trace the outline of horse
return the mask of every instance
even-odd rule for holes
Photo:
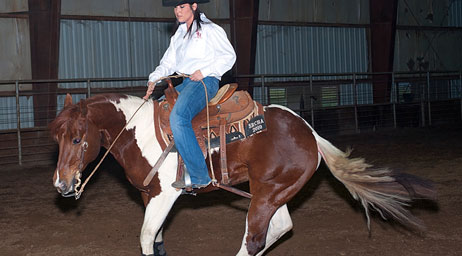
[[[264,114],[267,130],[243,140],[233,142],[227,145],[227,162],[230,186],[248,181],[251,197],[246,220],[245,232],[237,256],[261,255],[293,226],[288,210],[287,204],[307,182],[318,168],[322,159],[337,180],[343,183],[352,196],[362,204],[370,227],[369,210],[375,210],[384,218],[391,218],[411,229],[422,230],[425,226],[420,220],[411,214],[408,208],[415,199],[435,199],[436,192],[430,182],[412,175],[395,172],[387,168],[376,168],[369,164],[362,158],[350,158],[350,151],[344,152],[316,133],[309,123],[287,107],[277,105],[264,106]],[[94,96],[74,104],[69,94],[65,98],[64,108],[49,125],[51,135],[59,146],[59,154],[57,164],[53,177],[53,185],[62,196],[72,196],[79,185],[81,174],[87,165],[96,159],[102,147],[108,149],[111,144],[110,152],[123,168],[129,182],[139,190],[145,207],[145,214],[140,237],[142,255],[163,255],[157,248],[163,246],[162,229],[163,223],[176,200],[182,193],[170,185],[175,181],[178,162],[177,152],[173,152],[168,155],[150,183],[144,187],[143,181],[163,151],[156,138],[153,122],[153,105],[159,102],[151,99],[145,102],[142,98],[121,94],[103,94]],[[212,155],[213,163],[219,165],[219,154],[216,150]],[[111,146],[118,134],[118,140]]]

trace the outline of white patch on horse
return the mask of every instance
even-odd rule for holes
[[[170,184],[176,180],[177,158],[177,153],[170,153],[157,173],[160,181],[161,193],[155,197],[151,198],[146,208],[144,221],[140,237],[140,241],[143,253],[147,255],[153,254],[154,239],[177,198],[180,196],[181,192],[174,189]],[[153,116],[153,101],[146,102],[140,110],[133,116],[136,110],[143,104],[143,100],[137,97],[129,96],[125,99],[120,99],[120,103],[115,102],[111,102],[115,106],[117,110],[123,113],[127,122],[132,118],[126,128],[127,130],[134,129],[136,143],[140,149],[142,155],[152,167],[156,163],[162,152],[162,150],[155,135]]]
[[[248,235],[248,216],[247,214],[246,219],[245,232],[243,238],[240,250],[239,251],[236,255],[237,256],[249,256],[249,254],[247,248],[247,244],[246,239]]]
[[[288,209],[286,204],[284,204],[275,212],[270,221],[266,237],[266,242],[265,247],[258,254],[257,252],[257,256],[263,255],[264,252],[269,248],[281,237],[286,233],[292,229],[293,225]],[[248,235],[248,221],[246,216],[246,225],[245,232],[239,252],[238,251],[237,256],[249,256],[246,239]]]
[[[270,221],[269,227],[267,232],[265,248],[256,255],[258,256],[263,255],[263,253],[277,241],[281,237],[286,233],[292,229],[293,225],[288,209],[286,204],[285,204],[279,208],[272,217]]]
[[[265,105],[264,109],[269,108],[278,108],[288,112],[299,118],[304,121],[304,122],[311,130],[317,142],[320,137],[317,133],[311,126],[308,122],[299,115],[292,110],[284,106],[273,104],[270,105],[266,106]],[[321,162],[322,157],[319,151],[318,149],[318,162],[316,170],[319,166]]]
[[[181,191],[177,191],[170,186],[171,189],[164,191],[156,197],[151,199],[148,204],[146,208],[145,215],[140,237],[140,241],[142,249],[143,254],[148,255],[153,254],[154,239],[156,235],[161,228],[164,221],[177,198],[181,195]]]
[[[212,154],[219,153],[220,149],[219,145],[218,147],[216,147],[212,148],[210,153]]]
[[[56,188],[59,187],[60,181],[59,176],[59,172],[57,169],[56,172],[57,177],[54,185]]]
[[[123,113],[127,123],[132,117],[132,119],[126,128],[127,130],[134,129],[136,143],[140,149],[142,155],[152,167],[156,163],[162,152],[162,150],[155,135],[153,115],[153,103],[151,100],[145,103],[141,109],[133,116],[135,112],[140,106],[144,100],[140,98],[132,96],[129,96],[125,99],[120,99],[120,103],[112,101],[110,102],[115,106],[117,110]],[[158,176],[160,181],[161,189],[166,190],[172,189],[171,184],[176,179],[177,157],[177,153],[170,153],[159,170],[158,171]]]

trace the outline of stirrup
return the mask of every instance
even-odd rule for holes
[[[191,192],[194,189],[201,189],[206,187],[212,184],[213,185],[215,186],[213,180],[206,184],[200,185],[196,184],[192,184],[190,176],[188,171],[187,170],[185,165],[183,165],[183,174],[181,178],[182,179],[177,180],[171,184],[172,187],[176,189],[181,190],[180,189],[187,192]]]
[[[183,170],[181,178],[172,183],[171,186],[177,189],[181,189],[192,190],[191,178],[190,177],[189,172],[188,172],[185,164],[183,162],[182,164]]]
[[[178,180],[174,182],[170,185],[174,188],[179,189],[184,189],[186,186],[184,181],[182,180]]]
[[[187,186],[183,180],[179,180],[172,183],[171,186],[177,189],[183,189],[187,191],[189,191],[193,189],[199,189],[204,188],[212,184],[213,185],[212,181],[209,182],[209,183],[201,185],[193,184]]]

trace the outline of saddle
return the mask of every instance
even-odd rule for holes
[[[209,117],[208,122],[210,130],[210,144],[212,149],[219,148],[220,156],[221,184],[229,184],[229,177],[227,169],[226,148],[226,144],[245,139],[245,138],[266,130],[266,125],[264,121],[263,108],[261,104],[254,101],[246,91],[236,91],[237,84],[229,84],[222,87],[214,98],[209,101],[208,106]],[[170,80],[167,80],[168,88],[164,91],[166,100],[154,104],[154,124],[157,139],[165,153],[168,149],[169,152],[172,147],[173,141],[173,136],[170,126],[169,117],[177,98],[179,94],[173,86]],[[207,123],[207,107],[192,120],[193,129],[204,156],[207,157],[208,134]],[[183,176],[182,164],[179,164],[177,179]]]

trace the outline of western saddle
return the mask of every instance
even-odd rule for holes
[[[221,174],[215,173],[222,177],[220,183],[225,185],[229,183],[229,177],[227,168],[226,149],[226,144],[243,139],[266,130],[266,126],[263,116],[263,108],[261,104],[254,101],[246,91],[236,91],[238,85],[234,83],[221,87],[216,96],[208,102],[208,107],[209,117],[207,121],[207,108],[200,112],[192,121],[193,129],[197,139],[205,158],[207,157],[207,147],[209,135],[207,127],[209,126],[211,148],[219,148],[220,154],[220,166]],[[167,155],[172,150],[174,142],[169,120],[170,113],[174,105],[179,94],[173,86],[171,80],[167,79],[168,87],[164,91],[166,100],[160,101],[154,103],[154,122],[156,137],[164,152],[160,158],[146,178],[144,184],[147,186]],[[177,179],[180,179],[184,175],[183,165],[179,162],[178,166]]]

